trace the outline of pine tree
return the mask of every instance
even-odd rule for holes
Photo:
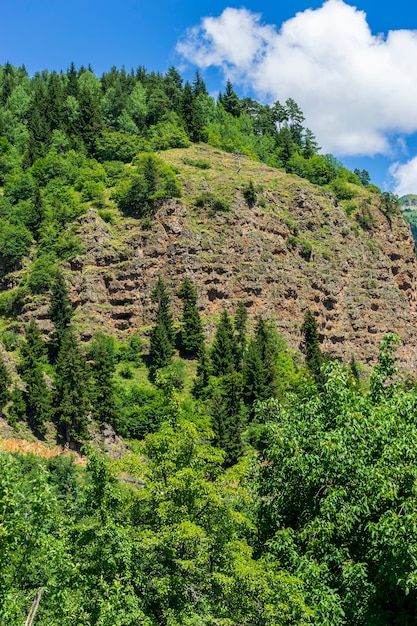
[[[210,373],[210,366],[206,348],[204,344],[202,344],[199,351],[198,356],[198,362],[197,366],[196,377],[194,380],[192,390],[192,394],[197,398],[201,397],[204,393],[207,388],[209,383]]]
[[[207,138],[207,133],[204,127],[204,120],[196,96],[191,87],[190,83],[187,80],[182,94],[181,105],[181,113],[189,137],[192,142],[196,142],[205,141]]]
[[[149,370],[151,379],[154,380],[155,376],[157,370],[170,364],[173,353],[173,348],[167,334],[166,328],[163,322],[159,319],[156,323],[152,331],[150,340],[149,363]]]
[[[239,98],[234,90],[231,81],[227,80],[225,93],[219,95],[219,100],[225,110],[229,113],[234,117],[239,117],[241,110],[241,106]]]
[[[223,449],[226,454],[224,464],[227,468],[234,464],[242,453],[243,449],[241,438],[241,434],[243,422],[242,387],[242,375],[236,372],[233,372],[221,378],[219,385],[212,400],[212,416],[213,428],[215,435],[214,444]]]
[[[256,400],[265,400],[268,396],[268,388],[266,380],[266,375],[264,365],[261,356],[261,352],[255,338],[251,338],[245,357],[243,371],[243,392],[246,405],[251,408]]]
[[[183,325],[181,335],[181,347],[185,354],[189,356],[197,356],[204,343],[204,334],[201,319],[197,307],[197,292],[190,279],[187,276],[182,283],[178,295],[183,300],[182,323]]]
[[[94,352],[94,361],[91,369],[93,381],[93,388],[91,398],[93,413],[97,420],[102,423],[106,422],[112,424],[116,421],[116,412],[114,377],[115,367],[110,354],[103,341],[97,341]]]
[[[52,336],[52,344],[54,360],[59,352],[62,344],[63,337],[70,324],[73,313],[71,306],[67,287],[62,273],[58,272],[52,285],[48,314],[55,327],[55,331]]]
[[[84,439],[88,436],[87,427],[87,421],[90,405],[88,388],[89,384],[85,356],[81,353],[80,346],[73,331],[70,327],[63,334],[61,346],[56,363],[55,394],[55,414],[59,425],[62,429],[67,443],[73,439],[80,440]]]
[[[251,408],[251,416],[253,413],[252,409],[253,403],[257,400],[264,400],[274,395],[276,384],[276,371],[277,347],[274,338],[274,330],[265,320],[259,318],[256,326],[254,335],[249,344],[245,357],[243,369],[243,381],[244,397],[246,405]]]
[[[237,345],[232,324],[226,310],[223,310],[221,316],[219,324],[216,331],[211,350],[211,362],[213,375],[217,376],[221,376],[232,373],[235,370],[237,358]]]
[[[25,399],[24,394],[20,388],[15,385],[10,393],[10,397],[11,403],[8,409],[8,415],[7,420],[9,424],[15,428],[18,421],[21,421],[25,419],[27,411],[27,408]]]
[[[321,372],[321,367],[323,363],[323,356],[320,349],[318,329],[318,324],[316,319],[309,308],[305,314],[304,320],[301,329],[304,339],[304,350],[307,367],[313,375],[317,383],[323,383],[323,378]]]
[[[163,281],[159,276],[158,281],[154,289],[151,294],[151,298],[152,302],[156,303],[158,307],[157,309],[156,322],[161,324],[164,326],[167,338],[173,348],[175,344],[176,333],[174,328],[172,315],[169,308],[170,300]]]
[[[26,330],[26,341],[22,344],[20,352],[21,359],[20,366],[21,377],[25,385],[25,390],[23,395],[26,405],[29,422],[34,430],[39,434],[44,434],[45,430],[45,422],[52,418],[52,394],[46,382],[43,370],[43,365],[45,361],[45,357],[46,349],[39,328],[32,319]]]
[[[197,98],[200,95],[208,95],[207,89],[204,81],[199,71],[197,70],[196,69],[194,80],[192,84],[193,93],[194,93]]]

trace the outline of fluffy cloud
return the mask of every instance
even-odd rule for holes
[[[324,151],[341,155],[361,155],[390,154],[393,150],[391,138],[399,134],[407,135],[417,131],[417,73],[415,62],[417,55],[417,31],[403,30],[391,31],[385,36],[371,34],[364,12],[339,0],[327,0],[320,9],[301,12],[282,24],[280,29],[262,22],[262,16],[243,9],[226,8],[218,18],[203,18],[200,25],[187,31],[177,48],[184,57],[201,68],[212,66],[220,67],[235,84],[247,85],[262,101],[285,101],[289,96],[299,104]]]
[[[417,157],[414,157],[405,164],[395,163],[390,167],[389,172],[394,181],[394,186],[393,191],[400,197],[404,195],[416,193],[417,183]]]

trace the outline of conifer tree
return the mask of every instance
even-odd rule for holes
[[[114,377],[115,367],[110,354],[103,341],[97,341],[94,352],[94,361],[91,369],[93,381],[93,388],[91,396],[93,414],[100,423],[106,422],[114,425],[116,418],[116,411]]]
[[[55,414],[59,425],[62,429],[67,443],[73,439],[81,440],[87,437],[87,419],[90,406],[88,389],[89,384],[85,358],[81,351],[80,346],[73,331],[70,327],[64,333],[61,346],[56,365],[55,391]]]
[[[40,434],[45,433],[45,422],[52,418],[52,395],[50,390],[46,383],[43,370],[43,365],[45,361],[45,346],[39,328],[32,319],[26,330],[26,340],[21,347],[21,354],[20,367],[21,377],[25,385],[25,390],[23,395],[26,405],[29,422],[35,431]]]
[[[174,348],[176,335],[174,327],[172,315],[169,308],[170,300],[164,283],[159,276],[157,283],[151,294],[151,298],[152,302],[156,303],[158,308],[157,309],[156,322],[160,323],[164,326],[168,340]]]
[[[275,391],[277,348],[274,339],[274,332],[270,325],[263,319],[259,318],[256,326],[254,335],[249,344],[245,357],[243,371],[243,385],[245,402],[250,408],[256,400],[264,400],[274,395]]]
[[[15,384],[10,394],[11,404],[8,409],[8,415],[7,419],[9,424],[14,427],[16,426],[18,421],[24,420],[26,416],[27,408],[25,399],[23,391],[18,387]]]
[[[242,377],[240,373],[233,372],[221,378],[219,385],[212,399],[212,414],[213,428],[215,435],[214,444],[223,449],[226,453],[224,465],[228,467],[236,463],[243,450],[241,438],[241,433],[243,421],[242,388]]]
[[[266,377],[265,369],[262,361],[260,349],[254,336],[250,341],[245,357],[243,372],[243,389],[245,404],[251,408],[256,400],[264,400],[268,397]]]
[[[181,335],[181,347],[185,354],[191,356],[197,356],[204,343],[204,334],[201,319],[197,307],[197,292],[190,279],[187,276],[182,283],[178,295],[183,300],[182,323],[183,325]]]
[[[152,331],[150,340],[149,363],[150,361],[149,370],[151,378],[153,381],[157,370],[170,364],[173,353],[173,347],[168,337],[165,325],[161,320],[158,319]]]
[[[193,142],[205,141],[207,137],[207,134],[204,128],[204,121],[196,96],[191,87],[190,83],[187,80],[182,94],[181,107],[181,114],[184,121],[189,138]]]
[[[197,70],[196,69],[194,80],[192,84],[193,93],[198,97],[199,95],[203,95],[207,96],[208,94],[206,86],[204,81],[199,71]]]
[[[199,350],[198,357],[198,362],[197,366],[196,377],[194,380],[192,390],[193,395],[197,398],[201,397],[207,388],[209,383],[210,373],[210,366],[207,351],[204,344],[202,344]]]
[[[323,382],[322,378],[321,369],[323,362],[323,356],[321,351],[319,342],[318,325],[317,321],[309,308],[305,314],[304,320],[301,329],[304,339],[304,350],[307,367],[313,375],[317,383]]]
[[[52,336],[52,341],[54,356],[55,358],[58,353],[62,344],[63,337],[70,324],[73,313],[70,302],[67,286],[63,274],[59,271],[56,276],[51,288],[50,305],[48,310],[48,314],[55,327],[55,331]]]
[[[222,376],[233,372],[236,366],[237,346],[232,324],[226,310],[223,310],[221,316],[219,324],[216,331],[211,350],[211,363],[213,376]]]
[[[239,117],[241,110],[241,104],[239,99],[236,93],[233,88],[231,81],[227,80],[226,86],[225,93],[219,95],[219,100],[225,110],[229,113],[234,117]]]

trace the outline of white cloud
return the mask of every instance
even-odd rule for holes
[[[188,60],[202,68],[213,66],[220,67],[235,85],[240,84],[249,86],[260,99],[271,102],[292,97],[304,112],[308,126],[312,128],[323,150],[340,155],[361,155],[390,154],[393,149],[389,139],[396,134],[410,134],[417,131],[417,71],[415,63],[417,56],[417,31],[406,30],[390,31],[386,37],[372,34],[364,12],[339,0],[327,0],[320,9],[301,12],[282,24],[280,29],[262,22],[262,16],[243,9],[226,8],[218,18],[203,18],[200,25],[189,30],[176,48]]]
[[[394,186],[393,191],[400,197],[404,195],[416,193],[417,185],[417,157],[414,157],[405,164],[395,163],[390,166],[389,172],[394,181]]]

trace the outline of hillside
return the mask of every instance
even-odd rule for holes
[[[310,308],[318,317],[324,350],[347,361],[353,356],[363,362],[374,361],[379,339],[388,331],[396,331],[404,341],[398,357],[409,371],[415,368],[417,343],[413,332],[416,309],[415,291],[417,268],[410,231],[400,215],[391,217],[382,213],[380,193],[352,185],[356,198],[348,201],[337,201],[334,194],[305,180],[248,159],[200,145],[161,152],[159,158],[177,167],[183,196],[163,202],[153,218],[144,220],[123,216],[114,201],[108,200],[106,213],[91,207],[68,228],[79,237],[83,251],[64,265],[79,330],[86,341],[99,329],[112,332],[122,338],[151,324],[155,310],[149,296],[160,274],[171,293],[174,313],[178,314],[181,303],[175,294],[184,275],[189,276],[197,287],[201,314],[209,334],[222,307],[233,313],[238,301],[243,301],[252,320],[258,315],[272,320],[293,348],[300,348],[300,326],[306,309]],[[47,315],[48,297],[37,296],[26,301],[20,320],[27,321],[34,314],[45,331],[51,328]],[[196,202],[205,190],[227,201],[228,211],[197,206]],[[251,180],[258,189],[256,200],[252,206],[242,193]],[[206,170],[188,163],[202,160],[209,165]],[[16,283],[22,272],[15,274]]]

